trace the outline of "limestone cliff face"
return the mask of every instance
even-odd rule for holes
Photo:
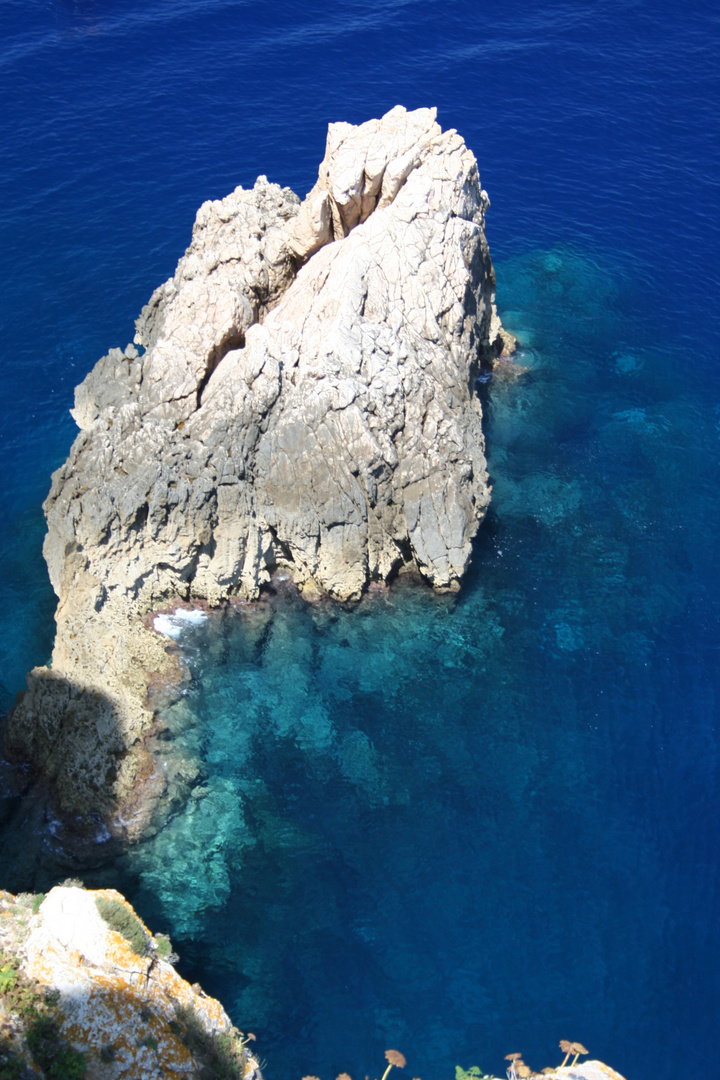
[[[489,502],[480,407],[474,387],[479,370],[503,349],[503,334],[494,307],[495,279],[483,228],[489,200],[480,185],[476,160],[456,131],[441,132],[433,111],[397,109],[364,125],[331,124],[317,183],[304,202],[261,176],[252,191],[241,190],[199,209],[190,246],[172,278],[156,291],[137,322],[136,346],[111,350],[77,389],[74,416],[81,430],[65,464],[55,475],[45,507],[49,528],[44,552],[59,601],[52,671],[36,669],[9,726],[9,746],[52,778],[66,808],[82,804],[104,814],[131,790],[144,766],[134,747],[150,719],[143,701],[147,672],[163,673],[168,663],[160,640],[138,617],[169,598],[203,598],[213,604],[232,594],[255,598],[275,565],[288,566],[300,588],[355,599],[370,581],[383,581],[404,565],[414,565],[436,589],[456,588],[469,562],[472,540]]]
[[[0,892],[0,960],[4,977],[0,987],[0,1067],[14,1061],[19,1072],[21,1063],[27,1064],[31,1076],[84,1076],[89,1080],[150,1080],[156,1078],[229,1078],[261,1080],[259,1066],[219,1002],[205,995],[199,986],[189,986],[157,951],[158,942],[136,916],[128,903],[114,890],[91,891],[74,886],[53,888],[45,898],[17,897]],[[140,935],[142,956],[102,918],[96,903],[98,899],[112,902]]]
[[[157,290],[138,322],[137,342],[148,350],[141,358],[112,351],[77,389],[74,415],[83,432],[55,479],[46,505],[49,528],[46,555],[55,589],[62,598],[81,564],[101,585],[100,603],[121,594],[146,607],[169,595],[197,595],[213,601],[236,591],[255,597],[272,564],[287,561],[300,581],[311,579],[338,598],[357,597],[369,579],[385,579],[400,563],[412,560],[435,586],[457,583],[468,562],[472,537],[489,499],[475,381],[483,352],[493,352],[500,325],[493,316],[494,278],[483,230],[486,206],[474,157],[455,132],[442,133],[431,110],[396,111],[362,126],[332,125],[318,183],[304,202],[260,177],[253,191],[238,191],[200,209],[189,248],[173,279]]]

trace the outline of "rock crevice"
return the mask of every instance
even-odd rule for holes
[[[67,684],[86,702],[95,694],[110,705],[115,725],[114,750],[103,737],[88,743],[89,774],[119,777],[95,791],[64,785],[63,776],[83,773],[65,761],[63,745],[53,747],[53,767],[64,806],[93,806],[104,814],[122,799],[133,776],[125,750],[138,744],[149,717],[141,687],[148,672],[161,672],[168,662],[160,638],[141,624],[141,615],[171,598],[203,598],[213,605],[234,594],[255,598],[277,565],[289,565],[298,585],[343,600],[358,598],[367,585],[412,564],[437,589],[456,589],[470,559],[472,540],[490,500],[476,376],[502,350],[505,338],[494,307],[495,280],[484,229],[488,198],[480,185],[476,160],[456,131],[442,132],[433,111],[396,109],[364,125],[331,124],[317,183],[304,201],[265,179],[199,209],[191,242],[172,279],[156,290],[137,321],[135,344],[108,352],[77,389],[73,414],[81,430],[44,503],[49,528],[44,551],[59,604],[52,672],[37,668],[7,730],[10,748],[47,768],[31,748],[54,684],[62,685],[58,707],[68,711]]]

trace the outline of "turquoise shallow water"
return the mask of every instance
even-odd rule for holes
[[[715,1010],[720,985],[702,958],[716,938],[716,638],[709,632],[717,596],[697,588],[717,560],[718,413],[699,382],[680,384],[673,345],[652,345],[636,313],[644,298],[628,267],[561,248],[516,258],[497,268],[507,324],[521,335],[523,374],[483,386],[494,498],[477,545],[469,582],[459,597],[440,597],[409,580],[352,608],[306,604],[279,582],[273,602],[216,616],[180,638],[193,680],[166,713],[166,741],[201,766],[200,779],[187,805],[158,835],[97,880],[121,880],[147,917],[170,928],[188,971],[224,1000],[235,1017],[260,1030],[272,1076],[371,1070],[388,1044],[403,1048],[418,1076],[448,1076],[456,1062],[499,1070],[503,1055],[518,1044],[536,1068],[553,1061],[555,1038],[580,1034],[593,1053],[635,1076],[674,1076],[668,1052],[690,1010],[689,985]]]
[[[76,431],[67,413],[74,386],[107,348],[131,340],[133,319],[156,285],[174,271],[199,203],[266,175],[303,193],[314,182],[328,120],[360,122],[391,107],[437,105],[443,127],[457,127],[475,153],[492,202],[488,226],[504,319],[523,339],[523,377],[482,386],[494,494],[465,587],[457,598],[438,597],[409,581],[352,609],[302,604],[285,588],[257,610],[217,615],[181,641],[190,674],[182,699],[166,710],[159,760],[186,755],[195,793],[157,836],[114,865],[99,858],[85,880],[121,885],[153,927],[171,931],[185,974],[223,998],[240,1028],[256,1031],[268,1079],[375,1075],[388,1044],[407,1054],[409,1076],[449,1080],[456,1064],[499,1071],[504,1053],[521,1048],[535,1068],[554,1061],[558,1038],[578,1039],[633,1080],[664,1080],[713,1075],[720,1000],[718,713],[719,580],[717,479],[720,456],[718,13],[713,3],[510,1],[499,10],[467,0],[341,0],[336,4],[208,0],[7,0],[0,7],[0,241],[4,257],[0,295],[0,469],[0,708],[10,707],[28,668],[50,656],[54,602],[42,560],[42,498]],[[0,883],[32,888],[33,880],[1,850]]]

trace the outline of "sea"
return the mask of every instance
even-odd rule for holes
[[[111,862],[99,851],[84,883],[121,888],[153,930],[170,933],[183,975],[222,1000],[238,1028],[254,1033],[267,1080],[379,1076],[388,1047],[405,1054],[407,1079],[454,1080],[456,1067],[504,1076],[504,1054],[519,1051],[534,1069],[560,1064],[559,1039],[578,1041],[630,1080],[682,1080],[720,1075],[720,541],[720,8],[715,2],[660,0],[334,0],[0,0],[0,476],[0,710],[10,709],[29,668],[51,657],[54,602],[42,556],[43,498],[77,431],[69,415],[74,387],[108,348],[130,343],[139,310],[185,252],[197,207],[263,175],[304,195],[315,181],[329,121],[363,122],[395,106],[436,106],[442,128],[456,128],[475,153],[491,203],[487,224],[501,317],[520,342],[521,377],[480,384],[493,494],[462,591],[448,598],[409,578],[355,605],[307,604],[286,587],[258,609],[217,612],[183,628],[177,641],[189,673],[182,695],[165,707],[166,736],[199,762],[196,788],[155,835]],[[0,886],[36,889],[7,855],[0,854]]]

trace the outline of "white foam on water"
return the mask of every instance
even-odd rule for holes
[[[153,626],[156,631],[162,635],[175,638],[181,633],[181,628],[175,625],[171,616],[164,614],[160,614],[153,619]]]
[[[206,621],[208,617],[206,612],[200,609],[177,609],[173,617],[176,620],[184,621],[193,624],[198,625]]]
[[[154,617],[153,626],[156,631],[164,636],[170,637],[177,640],[188,625],[201,625],[208,618],[207,613],[199,609],[190,609],[178,608],[173,615],[163,613]]]

